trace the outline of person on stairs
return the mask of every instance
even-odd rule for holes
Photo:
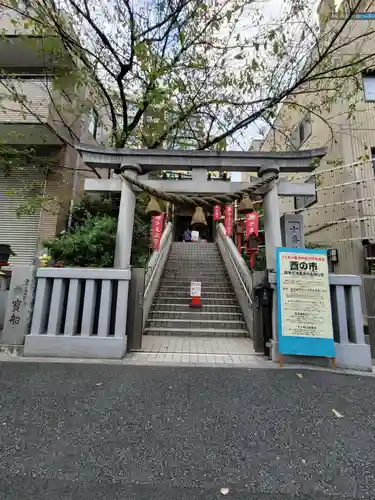
[[[183,241],[186,242],[191,242],[191,232],[189,226],[185,231],[183,235]]]

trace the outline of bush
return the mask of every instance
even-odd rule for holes
[[[132,246],[131,265],[135,267],[146,267],[150,252],[149,244],[150,238],[150,228],[151,222],[150,217],[145,212],[149,198],[147,194],[142,193],[137,196],[135,210]]]
[[[116,240],[117,222],[116,218],[106,215],[100,215],[86,218],[81,225],[77,225],[69,230],[45,242],[45,247],[49,250],[53,260],[63,262],[65,267],[112,267],[113,263]]]
[[[101,197],[84,195],[80,201],[73,206],[72,213],[72,226],[80,225],[85,222],[86,219],[97,216],[105,216],[105,215],[113,217],[117,219],[118,216],[120,199],[119,193],[111,193],[111,196],[99,196]]]
[[[86,196],[72,210],[72,228],[45,242],[45,247],[49,249],[53,260],[62,262],[67,267],[113,267],[117,227],[117,221],[119,206],[119,197],[108,197],[94,198]],[[149,245],[150,217],[144,213],[148,202],[148,196],[142,193],[137,196],[136,202],[132,246],[131,265],[135,267],[145,267],[149,258]]]

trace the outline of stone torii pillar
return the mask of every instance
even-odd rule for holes
[[[282,243],[280,220],[280,214],[279,195],[277,183],[274,182],[265,194],[263,198],[264,231],[265,235],[265,241],[266,245],[265,249],[267,270],[276,270],[276,248],[281,247]],[[279,173],[279,167],[275,166],[271,166],[263,167],[259,170],[258,175],[261,179],[265,179]]]
[[[126,268],[130,265],[133,233],[136,196],[132,185],[127,180],[121,179],[121,193],[116,240],[116,243],[114,259],[114,268]],[[141,169],[137,165],[132,168],[127,167],[125,171],[127,175],[135,179],[140,172],[141,174]]]

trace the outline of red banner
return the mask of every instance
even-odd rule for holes
[[[231,237],[232,236],[233,228],[233,206],[231,205],[226,205],[225,208],[225,227],[227,236]]]
[[[219,221],[221,217],[221,206],[219,205],[215,205],[214,208],[213,213],[213,217],[214,221]]]
[[[246,240],[248,240],[249,236],[258,236],[259,234],[259,213],[257,211],[250,213],[246,214]]]
[[[153,216],[152,219],[152,235],[153,247],[154,251],[159,251],[160,246],[160,242],[163,230],[163,227],[164,213],[163,213],[158,216]]]

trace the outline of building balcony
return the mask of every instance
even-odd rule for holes
[[[63,142],[52,130],[61,130],[64,122],[62,113],[58,114],[56,110],[61,106],[61,95],[52,89],[52,84],[43,79],[10,79],[0,79],[0,135],[3,143],[22,145],[59,145]]]
[[[0,68],[4,70],[13,71],[18,71],[26,68],[30,71],[33,69],[50,69],[58,67],[71,67],[73,62],[69,55],[66,53],[60,40],[55,36],[43,36],[36,35],[31,24],[27,22],[27,18],[15,13],[13,10],[1,8],[0,13]],[[45,50],[46,44],[46,38],[48,38],[48,51]]]

